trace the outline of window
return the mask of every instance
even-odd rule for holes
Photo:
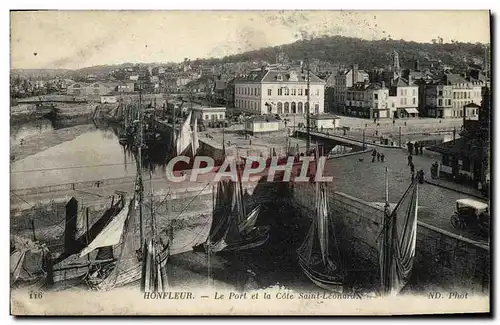
[[[377,100],[378,100],[378,95],[376,92],[374,95],[374,99]]]
[[[209,119],[209,115],[207,113],[205,116],[205,120],[208,120]]]
[[[456,94],[458,93],[454,92],[453,93],[453,99],[456,99]]]
[[[299,88],[301,89],[298,89],[298,94],[299,96],[303,96],[303,89]]]
[[[319,96],[320,94],[320,90],[318,89],[316,89],[316,96]]]
[[[292,96],[296,96],[296,89],[294,88],[292,89],[291,90],[291,94]]]
[[[404,94],[403,89],[401,89],[400,92],[400,96],[403,96]]]
[[[412,92],[412,96],[416,96],[416,89],[413,89]]]
[[[438,99],[438,106],[442,106],[442,99]]]
[[[441,89],[439,92],[439,96],[443,96],[443,92]]]
[[[278,96],[282,96],[283,94],[283,90],[284,89],[280,88],[278,90]]]
[[[285,88],[285,96],[289,96],[289,88]]]
[[[305,89],[305,94],[306,96],[309,95],[309,90],[307,89]]]
[[[413,102],[414,106],[416,103],[416,99],[417,98],[413,97]],[[441,100],[440,99],[440,101],[441,101]]]
[[[268,89],[267,91],[267,95],[270,96],[272,96],[272,89]]]
[[[400,104],[403,105],[403,98],[400,98]]]

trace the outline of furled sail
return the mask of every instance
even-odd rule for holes
[[[195,118],[194,121],[194,126],[192,132],[192,143],[191,145],[193,158],[195,156],[197,151],[199,147],[198,131],[197,122],[197,118]]]
[[[154,244],[153,240],[149,239],[144,246],[144,255],[142,268],[141,289],[145,292],[164,292],[167,288],[167,284],[166,271],[165,269],[166,263],[161,263],[159,253]]]
[[[82,257],[96,249],[102,247],[113,246],[119,243],[123,232],[124,226],[129,212],[130,200],[125,206],[109,223],[97,236],[85,249],[83,249],[79,256]]]
[[[396,295],[401,291],[406,284],[411,274],[413,266],[415,254],[417,225],[418,205],[418,184],[415,180],[407,190],[394,209],[391,213],[386,210],[386,215],[383,232],[379,242],[379,255],[381,267],[382,290],[385,294]]]
[[[246,217],[239,225],[239,229],[240,233],[244,234],[250,232],[254,227],[260,212],[260,205],[256,207],[255,207]]]
[[[316,183],[316,212],[313,218],[311,225],[304,241],[297,251],[299,259],[299,263],[305,274],[317,285],[328,290],[335,291],[342,291],[344,275],[339,249],[328,213],[328,202],[327,187],[325,183]]]
[[[191,120],[192,112],[189,112],[188,116],[184,122],[179,132],[179,136],[177,137],[177,141],[176,145],[177,149],[177,155],[181,155],[189,146],[192,142],[191,137],[192,134],[190,124]]]

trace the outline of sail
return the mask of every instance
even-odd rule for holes
[[[216,201],[213,213],[212,219],[212,223],[211,228],[209,234],[209,239],[211,243],[215,244],[223,239],[227,231],[228,225],[230,220],[231,206],[231,202],[234,190],[234,183],[229,180],[220,180],[217,185]]]
[[[97,236],[85,249],[83,249],[79,256],[82,257],[96,249],[102,247],[113,246],[119,243],[122,235],[125,222],[129,212],[129,208],[130,202],[126,205],[109,223]]]
[[[391,213],[386,212],[384,227],[381,238],[379,242],[379,246],[381,269],[382,288],[385,293],[391,295],[397,295],[403,288],[406,284],[411,274],[415,255],[418,208],[418,186],[416,181],[412,183]]]
[[[192,112],[190,112],[187,117],[182,126],[179,132],[179,136],[177,137],[177,141],[176,145],[177,149],[177,155],[181,155],[189,146],[192,142],[191,137],[191,129],[190,124]]]
[[[332,224],[328,212],[328,195],[327,188],[325,183],[316,183],[316,212],[314,216],[309,230],[304,241],[297,251],[300,259],[307,265],[315,268],[318,272],[332,276],[341,277],[342,275],[340,255]]]
[[[139,225],[137,219],[137,209],[136,200],[132,199],[129,205],[129,212],[126,219],[120,243],[117,248],[119,249],[117,262],[110,275],[108,276],[99,284],[98,289],[103,290],[109,290],[117,286],[132,282],[140,279],[141,275],[141,266],[138,251],[141,247],[138,239],[139,237]]]
[[[244,234],[247,233],[253,229],[259,215],[260,209],[260,205],[256,207],[249,213],[245,220],[241,221],[239,225],[239,229],[240,233]]]
[[[197,151],[199,147],[198,131],[197,122],[197,118],[195,118],[194,121],[194,126],[192,132],[192,143],[191,145],[193,158],[195,156]]]

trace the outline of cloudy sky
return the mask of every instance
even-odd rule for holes
[[[290,43],[303,38],[326,35],[336,35],[375,39],[389,38],[420,42],[430,42],[432,38],[442,37],[446,43],[452,40],[489,43],[489,13],[485,11],[269,11],[86,11],[47,11],[43,12],[11,12],[11,68],[66,68],[75,69],[94,65],[130,62],[157,62],[180,61],[187,57],[191,59],[222,56],[264,47]]]

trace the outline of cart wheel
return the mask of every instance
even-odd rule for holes
[[[450,220],[453,227],[458,229],[462,229],[462,223],[459,217],[455,214],[453,216],[452,214],[451,220]]]

